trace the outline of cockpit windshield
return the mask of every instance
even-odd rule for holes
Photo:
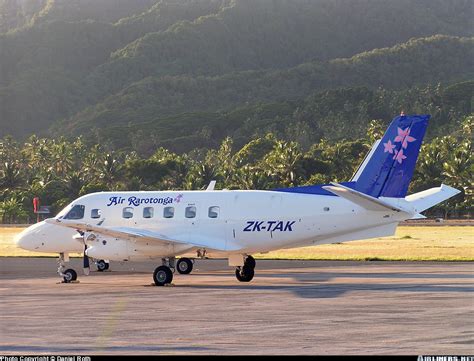
[[[71,209],[64,217],[64,219],[81,219],[84,217],[85,207],[84,205],[74,205]]]

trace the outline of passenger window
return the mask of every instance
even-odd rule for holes
[[[92,209],[91,212],[91,218],[100,218],[101,213],[100,209]]]
[[[84,205],[75,205],[66,215],[64,218],[65,219],[81,219],[84,217],[85,207]]]
[[[185,210],[185,217],[188,218],[195,218],[196,216],[196,207],[194,206],[187,206]]]
[[[220,209],[220,207],[218,206],[210,206],[208,212],[208,217],[211,218],[218,218],[219,213]]]
[[[123,218],[132,218],[133,216],[133,207],[127,207],[123,208]]]
[[[145,207],[143,210],[143,218],[152,218],[154,214],[154,208],[152,207]]]
[[[163,213],[163,217],[166,218],[173,218],[174,216],[174,207],[165,207]]]

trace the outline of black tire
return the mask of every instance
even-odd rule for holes
[[[155,269],[153,276],[154,281],[156,286],[164,286],[165,284],[169,284],[171,283],[173,278],[173,274],[170,268],[166,266],[160,266]]]
[[[193,268],[193,263],[190,259],[186,258],[180,258],[177,263],[176,268],[179,274],[190,274]]]
[[[250,255],[249,254],[246,258],[245,262],[245,266],[252,268],[250,269],[255,269],[256,265],[256,262],[254,258]]]
[[[102,272],[109,269],[109,264],[103,260],[99,260],[96,262],[97,270],[100,272]]]
[[[241,282],[249,282],[253,279],[254,275],[254,269],[245,266],[241,268],[236,268],[235,275],[236,273],[236,278]]]
[[[63,275],[64,283],[69,283],[73,281],[77,280],[77,274],[75,270],[73,269],[68,269],[63,272],[64,276]]]

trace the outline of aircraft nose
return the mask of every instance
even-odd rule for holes
[[[37,247],[37,236],[39,230],[42,226],[44,222],[40,222],[29,227],[24,230],[15,237],[14,242],[17,247],[27,250],[34,251]]]
[[[32,250],[33,242],[33,236],[29,230],[29,228],[27,228],[15,237],[14,241],[17,247],[27,250]]]

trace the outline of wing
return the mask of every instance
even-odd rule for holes
[[[44,220],[45,222],[56,225],[71,228],[85,232],[92,232],[107,236],[129,240],[150,241],[165,244],[185,244],[200,248],[204,248],[219,251],[234,251],[242,248],[235,244],[231,244],[228,242],[222,242],[219,244],[214,240],[206,241],[200,240],[200,242],[189,242],[170,238],[162,234],[156,232],[143,229],[124,227],[108,227],[100,225],[94,225],[86,223],[69,220],[52,218]]]

